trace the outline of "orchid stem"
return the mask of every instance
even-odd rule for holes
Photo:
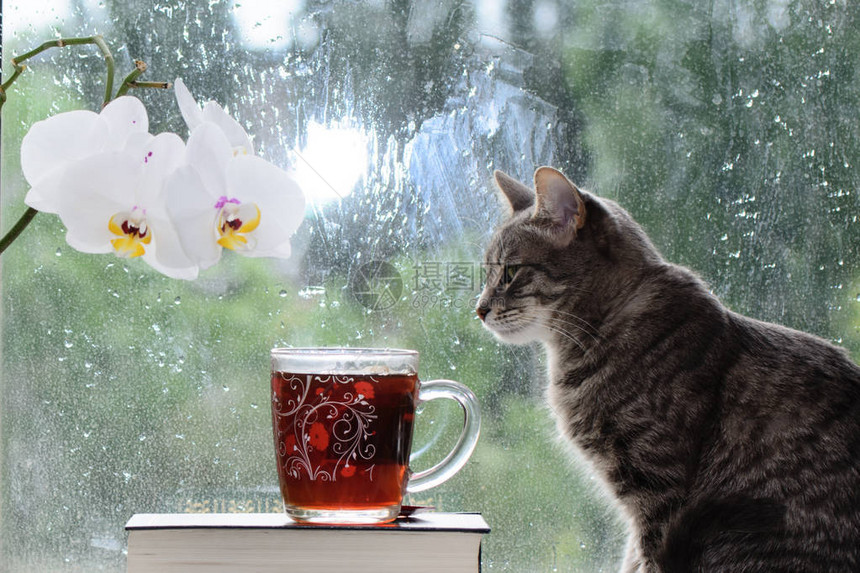
[[[128,84],[128,88],[140,88],[165,89],[170,89],[173,87],[172,83],[163,81],[142,81],[144,82],[133,81]]]
[[[126,94],[128,90],[138,77],[146,71],[147,67],[146,63],[140,60],[135,60],[135,68],[122,82],[117,92],[116,97],[119,97]]]
[[[10,244],[20,235],[33,219],[39,211],[31,207],[29,207],[12,228],[0,240],[0,253],[3,253]]]
[[[112,98],[115,68],[113,55],[101,34],[92,36],[76,38],[62,38],[45,42],[39,46],[11,60],[14,70],[12,77],[0,86],[0,90],[4,95],[0,97],[0,106],[5,100],[5,93],[26,67],[21,63],[49,49],[74,45],[84,45],[93,44],[98,47],[105,59],[107,68],[104,102],[105,106]]]
[[[115,97],[119,97],[126,94],[130,88],[145,88],[168,89],[172,87],[169,82],[138,82],[137,78],[141,76],[147,69],[146,63],[137,59],[135,62],[135,69],[124,79],[119,88]]]

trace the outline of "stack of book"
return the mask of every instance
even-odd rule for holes
[[[246,514],[237,513],[183,514],[137,514],[125,525],[128,532],[128,573],[256,572],[303,573],[331,571],[371,572],[470,573],[480,571],[480,553],[482,536],[490,531],[481,514],[471,513],[420,512],[389,524],[364,526],[314,526],[296,524],[283,514],[266,513]]]

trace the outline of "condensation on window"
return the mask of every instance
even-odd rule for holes
[[[407,500],[447,511],[479,511],[493,528],[483,543],[482,563],[487,571],[616,571],[624,544],[624,526],[591,474],[560,442],[543,395],[545,364],[540,348],[502,346],[481,328],[473,310],[483,278],[482,252],[493,228],[505,215],[491,183],[496,168],[528,182],[537,165],[552,164],[586,188],[618,201],[639,220],[668,259],[694,268],[733,309],[813,332],[859,351],[857,274],[858,90],[852,55],[860,30],[848,3],[779,0],[694,3],[678,0],[624,2],[523,0],[332,0],[168,2],[6,0],[3,4],[3,81],[11,75],[10,58],[53,38],[103,34],[114,54],[120,80],[139,58],[149,66],[143,79],[171,81],[180,76],[199,101],[218,101],[253,135],[256,153],[293,173],[310,201],[288,261],[226,257],[194,282],[170,281],[136,261],[79,253],[67,246],[59,218],[42,213],[2,257],[2,355],[0,397],[0,571],[122,571],[125,567],[125,523],[134,512],[279,511],[268,390],[268,350],[275,346],[337,345],[415,348],[421,352],[421,377],[458,379],[477,392],[485,416],[481,441],[469,464],[451,481]],[[20,141],[33,122],[70,109],[99,110],[104,92],[105,62],[94,46],[71,46],[39,54],[8,92],[2,119],[2,224],[7,230],[23,211],[26,186],[19,164]],[[425,468],[443,455],[458,431],[459,413],[434,402],[418,418],[415,467]],[[134,90],[149,110],[150,130],[188,135],[171,91]]]

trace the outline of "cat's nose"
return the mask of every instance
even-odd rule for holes
[[[477,306],[476,311],[477,314],[479,318],[483,321],[484,321],[486,317],[490,310],[489,306],[487,305],[482,305],[482,304]]]

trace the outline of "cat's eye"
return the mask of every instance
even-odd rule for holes
[[[518,264],[510,264],[504,266],[502,278],[502,283],[506,285],[511,283],[522,266]]]

